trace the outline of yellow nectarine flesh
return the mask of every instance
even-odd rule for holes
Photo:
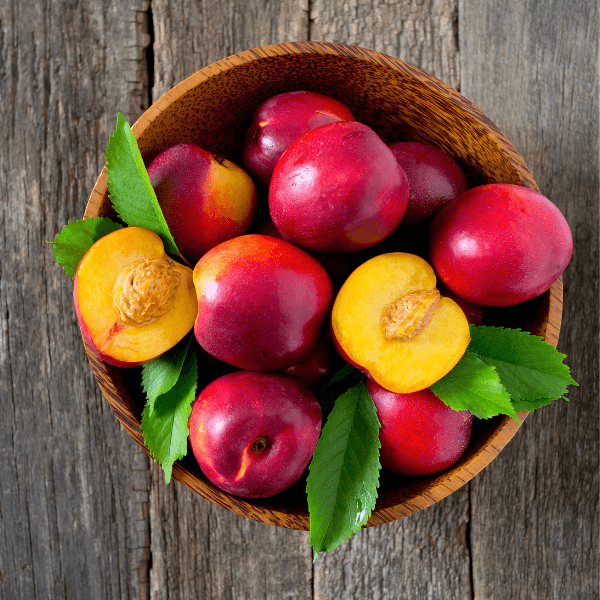
[[[425,389],[446,375],[462,357],[470,341],[469,325],[461,308],[451,298],[441,297],[436,287],[436,277],[432,268],[424,259],[412,254],[397,252],[374,257],[357,268],[349,277],[339,291],[332,310],[332,330],[337,344],[350,362],[368,372],[373,379],[387,390],[398,393],[409,393]]]
[[[74,294],[77,315],[86,337],[100,356],[108,362],[122,366],[144,363],[161,355],[182,339],[193,327],[197,314],[197,301],[190,268],[174,261],[166,254],[160,237],[152,231],[138,227],[126,227],[101,238],[85,254],[77,269]]]

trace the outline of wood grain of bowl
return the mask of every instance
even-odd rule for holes
[[[253,49],[223,59],[197,72],[164,95],[143,114],[132,128],[146,163],[172,144],[192,141],[239,164],[243,139],[254,111],[261,102],[278,93],[294,90],[312,90],[339,99],[351,109],[357,119],[370,126],[387,142],[409,140],[430,143],[450,154],[461,164],[474,185],[495,182],[513,183],[538,190],[533,177],[511,143],[481,111],[453,89],[432,76],[397,59],[369,50],[336,44],[307,42],[276,44]],[[508,416],[476,422],[469,447],[458,463],[444,472],[426,477],[405,477],[382,471],[378,501],[366,526],[379,525],[411,514],[435,503],[465,484],[495,458],[517,431],[519,425]],[[252,519],[292,529],[310,529],[304,479],[282,494],[265,500],[244,500],[219,490],[202,474],[190,451],[187,457],[174,465],[173,476],[181,483],[217,505]],[[140,422],[144,401],[137,369],[119,369],[103,362],[86,346],[86,351],[101,390],[122,424],[135,441],[145,450]],[[518,327],[540,336],[553,345],[558,342],[562,310],[562,281],[561,277],[543,296],[510,308],[484,310],[484,324]],[[108,195],[104,169],[90,196],[84,216],[114,216]]]

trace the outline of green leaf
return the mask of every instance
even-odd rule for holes
[[[445,376],[430,387],[431,391],[453,410],[468,410],[478,418],[486,419],[501,414],[506,414],[517,420],[516,413],[507,390],[503,386],[497,373],[493,367],[486,364],[474,353],[467,350],[464,355],[454,368]]]
[[[102,237],[117,230],[123,226],[107,218],[95,217],[74,221],[69,221],[51,243],[53,247],[53,258],[65,271],[70,277],[74,278],[80,261],[91,246]]]
[[[512,400],[513,407],[517,412],[526,411],[530,412],[538,408],[551,404],[557,398],[539,398],[531,401],[515,399]],[[568,401],[567,397],[562,399]]]
[[[191,333],[170,350],[161,356],[143,365],[142,370],[142,386],[147,398],[147,404],[153,406],[157,397],[167,392],[175,385],[179,378],[190,345],[191,337]]]
[[[196,393],[197,381],[197,360],[195,351],[188,351],[187,355],[176,384],[165,393],[158,396],[153,403],[148,403],[143,412],[141,426],[144,436],[145,443],[155,461],[161,465],[165,474],[165,480],[168,484],[171,478],[173,462],[182,458],[187,454],[187,439],[189,434],[188,423]]]
[[[339,397],[324,427],[310,464],[307,482],[308,503],[310,518],[310,543],[316,553],[335,549],[348,537],[366,523],[375,505],[379,480],[380,463],[379,458],[379,431],[380,425],[375,406],[362,380]]]
[[[350,388],[356,385],[361,381],[363,376],[362,372],[349,364],[347,364],[337,371],[322,390],[317,395],[317,399],[320,405],[324,422],[333,408],[336,399]]]
[[[568,385],[579,385],[571,378],[569,367],[562,362],[567,357],[542,338],[520,330],[485,326],[471,326],[471,342],[468,349],[477,354],[482,361],[495,368],[504,386],[507,390],[518,410],[531,410],[549,404],[552,400],[564,397]]]
[[[116,211],[122,220],[129,225],[142,227],[152,230],[160,236],[165,246],[165,250],[170,254],[179,255],[179,251],[169,230],[150,180],[135,138],[128,124],[120,112],[118,113],[116,129],[109,139],[104,156],[107,160],[109,197]]]

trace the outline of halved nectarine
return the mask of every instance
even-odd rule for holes
[[[123,367],[137,366],[158,357],[179,342],[193,327],[197,314],[197,301],[190,268],[174,261],[167,256],[161,239],[155,232],[139,227],[126,227],[105,236],[92,245],[80,262],[75,276],[74,299],[76,313],[83,333],[92,349],[107,363]]]
[[[360,265],[348,278],[338,294],[333,306],[331,326],[336,347],[347,361],[365,371],[385,389],[398,393],[409,393],[427,388],[447,374],[462,357],[470,341],[469,325],[463,311],[452,299],[441,296],[436,287],[436,277],[432,268],[424,259],[412,254],[397,252],[377,256]]]

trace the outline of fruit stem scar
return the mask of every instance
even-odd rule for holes
[[[267,439],[261,436],[254,441],[252,445],[252,448],[254,452],[259,453],[263,452],[267,447],[268,445]]]
[[[382,317],[382,323],[387,340],[398,340],[407,341],[418,335],[429,323],[440,302],[440,292],[436,289],[430,289],[407,293],[389,306]]]

